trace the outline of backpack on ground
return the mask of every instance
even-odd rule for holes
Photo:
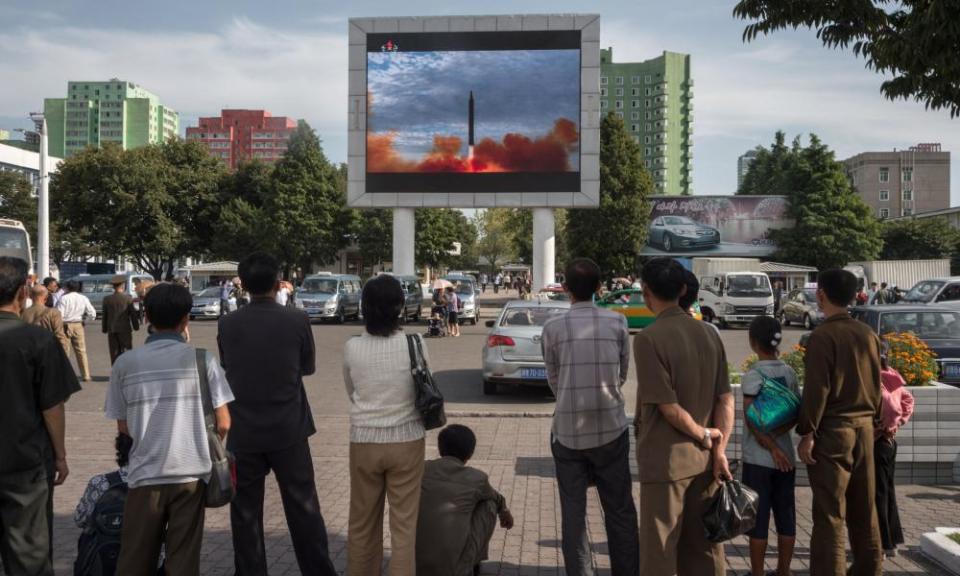
[[[97,500],[78,542],[78,554],[74,569],[74,576],[112,576],[116,574],[117,563],[119,558],[124,509],[128,488],[127,483],[122,480],[119,472],[115,471],[105,475],[110,487]]]

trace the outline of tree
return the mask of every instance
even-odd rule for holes
[[[495,270],[498,262],[513,257],[513,237],[516,231],[510,228],[509,220],[510,209],[502,208],[492,208],[478,212],[474,219],[475,226],[480,236],[477,247],[478,255],[489,263],[491,270]]]
[[[417,209],[415,227],[416,233],[415,256],[418,263],[433,268],[439,268],[450,263],[454,257],[450,254],[455,248],[454,243],[461,242],[468,233],[465,229],[466,218],[461,211],[447,208]]]
[[[788,196],[788,216],[795,221],[794,227],[771,231],[771,238],[778,246],[775,259],[789,263],[814,266],[822,270],[842,266],[852,261],[875,259],[881,250],[880,226],[870,209],[854,191],[846,175],[842,164],[835,160],[833,152],[811,133],[809,146],[801,148],[798,139],[787,154],[791,157],[783,162],[785,173],[778,176]],[[766,174],[772,173],[776,162],[781,162],[773,153],[756,159],[749,173]],[[779,136],[774,143],[783,142]],[[758,190],[764,190],[761,182]]]
[[[21,221],[26,229],[32,241],[36,242],[36,236],[38,215],[37,200],[33,194],[33,186],[27,178],[18,172],[6,171],[0,171],[0,218],[11,219]]]
[[[268,229],[270,222],[263,210],[268,198],[273,194],[272,167],[260,162],[254,161],[240,164],[234,173],[225,175],[220,186],[219,212],[213,220],[213,233],[209,252],[213,257],[226,260],[238,261],[252,252],[260,250],[272,250],[272,234]]]
[[[814,30],[825,47],[846,49],[851,46],[855,56],[866,58],[866,66],[889,78],[881,84],[881,91],[888,99],[911,98],[923,102],[928,109],[949,109],[952,117],[960,116],[960,59],[955,57],[960,49],[960,28],[957,1],[901,0],[893,3],[888,0],[837,0],[830,2],[783,0],[740,0],[734,9],[734,16],[753,22],[746,27],[743,34],[744,41],[751,41],[761,34],[766,35],[778,30],[805,27]]]
[[[758,147],[757,154],[736,194],[747,195],[789,195],[792,191],[790,178],[800,153],[801,147],[799,136],[795,138],[790,147],[785,144],[785,135],[783,131],[776,131],[774,142],[769,150],[763,147]]]
[[[392,260],[392,246],[393,214],[391,209],[357,209],[357,218],[354,224],[354,236],[364,262],[373,265],[380,265],[385,261]]]
[[[507,221],[509,228],[512,232],[512,244],[513,254],[521,261],[525,263],[532,263],[533,245],[533,238],[532,234],[533,224],[533,213],[531,209],[509,209]]]
[[[912,218],[910,219],[884,222],[882,226],[883,248],[881,258],[893,260],[936,259],[951,257],[960,239],[960,234],[942,218]]]
[[[622,119],[611,113],[604,117],[601,124],[600,181],[600,206],[596,209],[569,209],[566,229],[568,250],[570,258],[585,257],[593,259],[605,274],[633,272],[637,256],[647,239],[650,208],[648,198],[653,189],[653,181],[642,160],[640,147],[627,132]]]

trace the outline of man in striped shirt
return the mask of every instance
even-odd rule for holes
[[[130,487],[125,506],[117,574],[145,575],[155,573],[162,542],[166,545],[167,574],[198,576],[205,507],[205,485],[209,478],[212,465],[205,425],[199,370],[205,370],[218,432],[224,438],[230,427],[230,415],[227,405],[234,397],[216,358],[208,352],[203,366],[198,366],[196,350],[184,342],[181,334],[188,324],[192,301],[189,291],[180,285],[164,283],[153,286],[143,301],[147,319],[155,330],[143,346],[132,350],[119,357],[113,367],[105,408],[106,417],[118,421],[118,430],[133,439],[128,468],[127,480]]]
[[[594,574],[585,521],[588,482],[594,481],[598,490],[606,524],[613,576],[637,575],[639,568],[639,544],[637,515],[632,496],[632,482],[629,467],[629,433],[622,392],[629,366],[629,334],[624,316],[594,306],[592,297],[601,288],[600,269],[589,259],[575,259],[566,268],[564,287],[572,302],[569,312],[547,322],[543,329],[542,342],[549,385],[557,398],[553,421],[551,446],[555,461],[562,516],[562,549],[567,576],[590,576]]]

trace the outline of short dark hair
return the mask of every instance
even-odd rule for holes
[[[881,284],[881,288],[885,288],[889,285],[885,282],[882,282]]]
[[[684,282],[686,287],[686,291],[680,299],[679,304],[680,308],[686,311],[697,301],[700,284],[695,274],[691,271],[685,269],[684,278]]]
[[[71,279],[66,282],[63,286],[66,291],[71,292],[79,292],[81,289],[81,283],[77,280]]]
[[[156,329],[166,330],[176,328],[190,312],[192,307],[192,297],[188,289],[179,284],[163,282],[155,285],[147,292],[143,302],[147,318]]]
[[[671,258],[659,257],[648,261],[644,266],[641,273],[642,283],[658,298],[665,301],[674,301],[680,297],[686,284],[685,275],[686,271],[680,263]]]
[[[836,306],[844,307],[849,305],[855,299],[857,290],[857,281],[856,276],[847,270],[837,269],[831,269],[820,272],[818,278],[818,289],[822,290],[829,301]]]
[[[782,330],[780,322],[770,316],[758,316],[753,320],[749,326],[749,338],[755,345],[763,351],[770,354],[776,354],[782,341]]]
[[[43,286],[48,288],[52,284],[56,284],[59,286],[59,282],[56,278],[52,277],[48,277],[43,280],[42,284]]]
[[[473,431],[469,427],[458,424],[453,424],[444,428],[438,435],[438,447],[439,453],[442,457],[451,456],[465,462],[473,456],[476,446],[476,437]]]
[[[391,275],[382,274],[366,282],[363,288],[361,302],[361,307],[366,330],[371,335],[387,337],[399,330],[401,315],[405,301],[402,285],[398,279]]]
[[[263,252],[255,252],[244,258],[238,265],[238,272],[243,288],[253,296],[267,294],[275,287],[279,277],[280,269],[278,261],[272,256]]]
[[[22,259],[8,256],[4,256],[0,258],[0,305],[5,305],[9,304],[15,300],[19,292],[26,284],[29,267],[28,263]]]
[[[119,431],[115,439],[116,461],[118,466],[123,467],[127,465],[129,461],[129,456],[133,443],[133,439],[128,435]]]
[[[565,270],[565,285],[567,289],[579,301],[584,301],[591,300],[593,296],[596,292],[601,281],[601,273],[599,267],[593,260],[586,258],[576,258],[569,262]]]

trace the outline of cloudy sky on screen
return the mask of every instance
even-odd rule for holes
[[[534,139],[549,133],[557,119],[565,118],[579,124],[579,50],[511,50],[502,51],[460,52],[456,51],[393,53],[373,52],[368,55],[368,91],[372,92],[371,115],[368,120],[368,130],[375,133],[396,131],[395,148],[408,160],[418,160],[433,147],[433,135],[461,137],[465,156],[468,136],[468,100],[471,89],[475,99],[475,143],[487,137],[499,142],[507,132],[519,133]],[[571,166],[578,166],[577,154],[570,154]]]
[[[116,76],[144,85],[181,113],[181,130],[201,116],[217,115],[221,108],[267,108],[275,114],[306,119],[318,132],[330,159],[347,161],[347,21],[349,17],[577,12],[601,13],[601,47],[613,46],[615,62],[638,61],[656,57],[666,50],[691,54],[694,89],[694,194],[730,194],[736,187],[736,157],[755,146],[770,143],[777,128],[793,135],[815,132],[842,158],[867,150],[903,149],[920,142],[939,142],[952,153],[952,188],[956,205],[960,200],[960,120],[912,101],[888,102],[879,91],[883,77],[865,68],[864,61],[848,51],[823,48],[811,30],[783,31],[745,45],[741,38],[745,23],[731,16],[735,1],[695,0],[644,2],[633,0],[485,0],[482,4],[460,0],[350,1],[314,0],[167,0],[160,2],[45,0],[0,0],[0,128],[29,127],[26,113],[41,108],[44,96],[64,96],[68,79],[108,79]]]

